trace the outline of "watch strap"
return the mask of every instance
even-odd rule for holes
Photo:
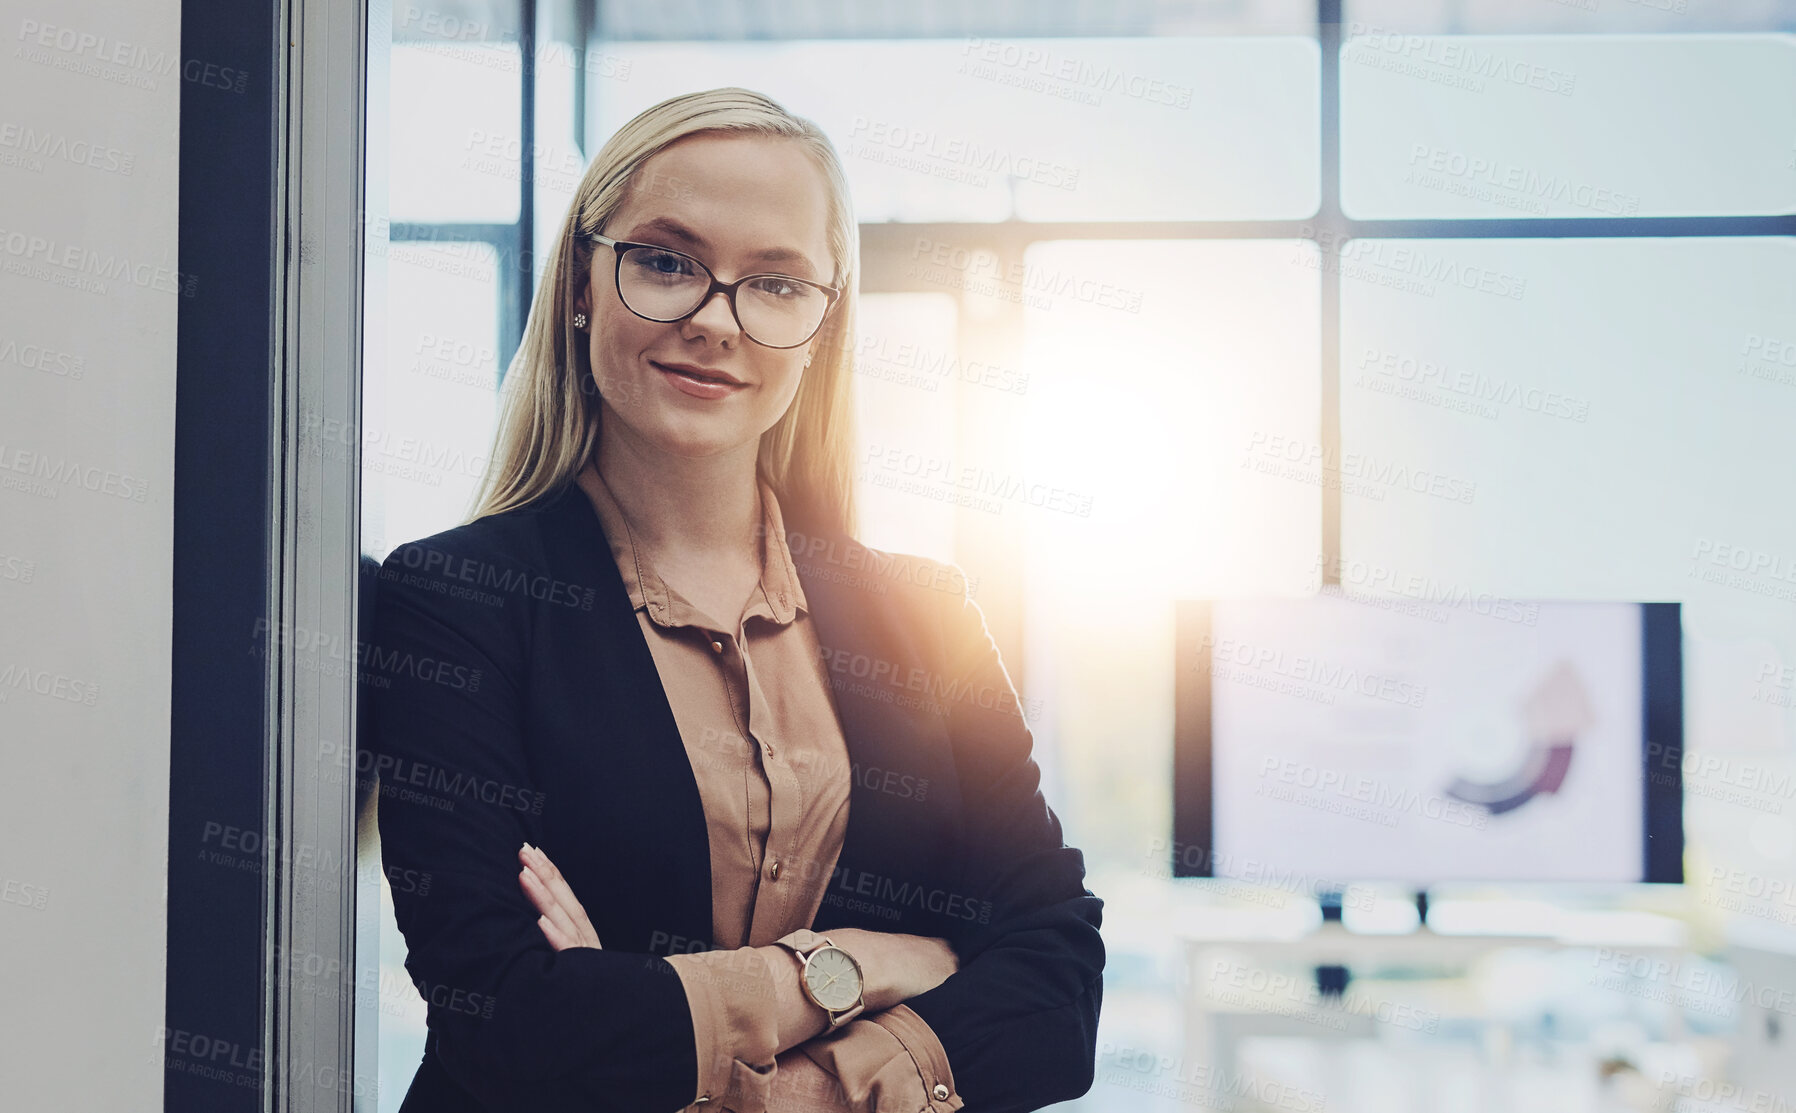
[[[828,942],[827,936],[808,928],[799,928],[774,941],[790,948],[799,955],[805,955]]]

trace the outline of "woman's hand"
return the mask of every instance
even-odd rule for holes
[[[958,957],[944,938],[852,928],[835,928],[821,933],[850,954],[862,968],[863,995],[868,1013],[881,1011],[935,988],[959,970]]]
[[[519,850],[519,858],[524,866],[519,875],[520,886],[542,915],[538,921],[539,927],[557,952],[577,946],[601,949],[601,943],[583,908],[558,870],[543,852],[527,843]]]

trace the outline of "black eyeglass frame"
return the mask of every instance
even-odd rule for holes
[[[655,244],[618,240],[599,233],[587,233],[586,238],[615,249],[614,282],[620,302],[634,314],[643,319],[663,324],[688,320],[707,304],[715,293],[723,291],[732,314],[742,334],[759,345],[778,350],[787,350],[807,344],[819,333],[842,294],[842,290],[822,283],[776,272],[759,272],[742,276],[730,283],[722,283],[707,265],[690,254]],[[636,310],[623,295],[621,285],[621,265],[624,254],[634,248],[643,248],[678,256],[690,260],[710,278],[709,286],[690,311],[673,318],[655,318]],[[769,345],[753,335],[742,322],[736,303],[737,290],[744,283],[756,278],[775,278],[816,288],[824,292],[828,300],[824,311],[812,332],[792,345]]]

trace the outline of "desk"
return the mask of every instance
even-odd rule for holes
[[[1594,1053],[1567,1046],[1563,1064],[1535,1064],[1519,1072],[1514,1063],[1491,1063],[1485,1047],[1506,1041],[1508,1027],[1493,1028],[1482,1009],[1454,1009],[1451,995],[1427,989],[1461,977],[1479,959],[1505,949],[1606,948],[1634,963],[1678,963],[1686,954],[1684,923],[1647,913],[1563,913],[1546,918],[1553,931],[1450,933],[1424,928],[1400,934],[1359,934],[1332,922],[1305,933],[1273,936],[1249,927],[1254,914],[1218,909],[1207,933],[1187,928],[1182,939],[1186,978],[1182,986],[1185,1059],[1209,1065],[1222,1077],[1278,1070],[1278,1094],[1325,1094],[1327,1113],[1391,1113],[1399,1108],[1437,1109],[1448,1091],[1465,1093],[1451,1107],[1482,1111],[1621,1110],[1637,1107],[1617,1096],[1625,1086],[1600,1084]],[[1353,978],[1343,999],[1318,997],[1313,986],[1315,966],[1344,965]],[[1356,994],[1354,983],[1395,971],[1415,980],[1415,994]],[[1276,1102],[1258,1099],[1242,1094],[1242,1107],[1301,1113],[1302,1097]],[[1445,1038],[1468,1030],[1476,1033],[1476,1043]],[[1565,1095],[1573,1104],[1545,1100],[1543,1094]],[[1392,1096],[1399,1090],[1411,1093],[1412,1101]]]

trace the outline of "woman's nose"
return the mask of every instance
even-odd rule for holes
[[[715,291],[688,319],[711,339],[734,339],[740,335],[740,326],[735,318],[727,295],[722,291]]]

